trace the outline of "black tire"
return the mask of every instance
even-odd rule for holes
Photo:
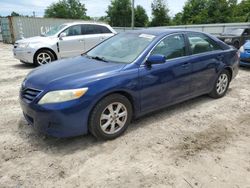
[[[34,59],[34,64],[35,66],[39,66],[42,65],[42,64],[38,62],[38,59],[39,55],[43,54],[43,53],[48,55],[50,57],[51,61],[47,63],[53,62],[52,61],[56,60],[56,58],[53,53],[49,50],[40,50],[35,54]]]
[[[132,107],[130,102],[125,96],[118,94],[113,94],[104,98],[99,102],[97,104],[92,111],[90,115],[89,124],[89,131],[98,139],[105,140],[109,140],[114,139],[118,137],[122,134],[124,133],[131,121],[132,117]],[[122,104],[124,109],[126,108],[127,112],[126,120],[124,120],[125,124],[119,128],[119,124],[115,124],[116,128],[118,132],[112,133],[106,133],[101,127],[101,122],[104,120],[101,120],[101,115],[106,112],[105,111],[109,105],[114,105],[117,103]],[[106,129],[107,132],[110,126],[110,130],[111,128],[111,123]]]
[[[218,78],[217,78],[212,91],[213,92],[209,93],[209,96],[216,99],[225,96],[226,93],[228,89],[230,83],[231,77],[231,76],[228,70],[224,70],[219,74]],[[225,88],[221,91],[224,91],[220,93],[218,90],[219,90],[218,86],[219,82],[219,79],[222,78],[223,75],[227,77],[227,82],[226,86],[222,87]]]

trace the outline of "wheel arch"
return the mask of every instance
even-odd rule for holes
[[[102,96],[96,101],[95,102],[92,106],[90,111],[89,112],[88,117],[88,121],[87,121],[89,125],[89,123],[90,117],[92,112],[97,104],[103,99],[108,96],[115,94],[119,94],[124,96],[128,99],[131,104],[132,108],[132,120],[135,116],[136,109],[135,102],[135,101],[132,95],[132,94],[129,93],[129,92],[122,90],[118,90],[116,91],[112,91],[108,93],[107,93]]]
[[[233,74],[233,71],[231,67],[225,67],[224,70],[227,70],[230,74],[230,82],[231,82]]]
[[[36,59],[37,54],[43,50],[47,50],[50,51],[54,56],[56,61],[58,59],[57,55],[53,49],[46,47],[41,47],[43,48],[39,48],[35,53],[33,57],[33,62],[35,62],[35,57]]]

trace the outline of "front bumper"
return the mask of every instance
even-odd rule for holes
[[[23,62],[28,63],[33,63],[33,58],[35,53],[34,49],[28,48],[20,48],[17,47],[13,48],[13,56],[17,59]]]
[[[24,116],[28,123],[37,131],[55,137],[59,137],[59,138],[76,136],[86,134],[88,133],[88,116],[89,112],[87,106],[88,106],[87,102],[79,103],[79,101],[72,101],[59,104],[50,104],[41,106],[33,102],[29,103],[23,101],[20,96],[20,104],[23,111]]]
[[[250,53],[248,52],[244,52],[242,53],[241,51],[240,58],[240,64],[241,66],[245,66],[250,67]]]

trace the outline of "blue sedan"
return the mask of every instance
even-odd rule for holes
[[[241,47],[239,51],[240,51],[240,64],[241,66],[245,66],[250,67],[250,40],[247,40],[249,41],[245,41],[247,42]]]
[[[207,94],[214,98],[220,98],[225,95],[231,80],[238,74],[239,55],[237,51],[214,37],[204,33],[181,30],[155,30],[147,29],[121,33],[103,42],[86,53],[74,58],[60,60],[36,69],[27,75],[21,86],[20,95],[20,101],[24,116],[30,125],[41,132],[57,137],[68,137],[86,134],[89,132],[99,139],[113,139],[119,136],[125,131],[132,119],[162,108],[202,95]]]

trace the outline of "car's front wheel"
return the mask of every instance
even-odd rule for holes
[[[106,97],[99,102],[94,108],[90,116],[89,125],[89,129],[92,134],[99,139],[110,140],[108,139],[113,139],[121,135],[127,128],[131,120],[132,114],[132,107],[130,102],[125,96],[118,94],[113,94]]]
[[[41,50],[37,53],[36,54],[34,58],[34,64],[37,66],[44,65],[49,63],[55,60],[55,56],[54,55],[51,51],[47,50]]]
[[[219,98],[223,97],[226,93],[228,89],[230,82],[230,75],[229,71],[225,70],[223,70],[218,77],[216,82],[211,93],[209,95],[214,98]]]

